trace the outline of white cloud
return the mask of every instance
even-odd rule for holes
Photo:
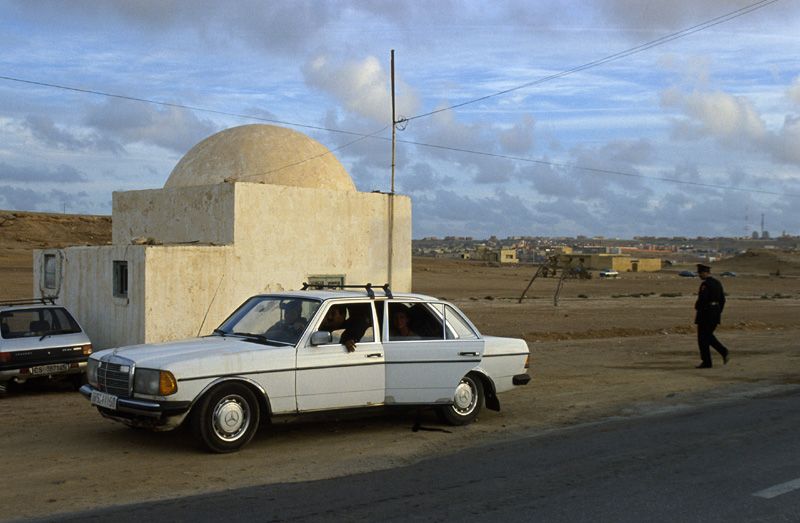
[[[787,116],[781,131],[770,137],[769,143],[772,153],[778,160],[789,163],[800,165],[800,116]]]
[[[88,181],[87,177],[82,173],[70,166],[66,165],[62,165],[55,168],[41,167],[22,167],[10,165],[6,163],[0,162],[0,181],[32,183],[49,182],[67,183],[84,182]]]
[[[47,116],[40,114],[31,114],[19,125],[30,132],[32,136],[46,145],[58,149],[76,151],[86,150],[109,151],[116,154],[123,151],[122,145],[99,133],[78,129],[70,129],[61,125],[57,125]]]
[[[504,151],[510,154],[525,154],[530,153],[534,146],[534,131],[535,121],[532,115],[523,115],[521,119],[515,123],[510,129],[499,132],[498,140]]]
[[[761,142],[766,134],[764,121],[749,101],[745,98],[721,92],[698,92],[684,93],[677,89],[668,89],[662,93],[662,105],[667,108],[676,108],[685,114],[686,118],[676,128],[676,136],[685,139],[692,139],[698,136],[710,136],[725,143],[736,144],[745,141]]]
[[[101,134],[110,137],[123,144],[138,143],[154,145],[180,153],[184,153],[195,144],[218,130],[217,126],[209,120],[199,118],[194,112],[178,108],[170,107],[162,108],[134,102],[111,99],[102,104],[93,106],[89,109],[84,122]]]
[[[391,95],[390,74],[376,57],[369,56],[359,61],[352,61],[341,64],[333,63],[326,55],[318,55],[307,62],[303,69],[305,79],[309,85],[330,94],[343,104],[348,111],[379,123],[391,123]],[[413,89],[404,83],[396,81],[396,112],[398,116],[418,112],[419,102]]]
[[[794,80],[789,88],[787,93],[790,100],[795,104],[800,105],[800,75],[794,79]]]

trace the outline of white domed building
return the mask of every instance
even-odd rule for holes
[[[324,281],[348,284],[389,283],[397,291],[411,291],[411,201],[407,196],[358,192],[345,168],[325,146],[301,133],[272,125],[246,125],[221,131],[196,144],[176,165],[162,189],[113,193],[112,245],[35,251],[34,258],[34,294],[55,297],[75,314],[89,334],[96,348],[171,340],[210,333],[244,300],[257,293],[299,289],[304,282]]]

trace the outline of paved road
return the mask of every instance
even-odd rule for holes
[[[247,488],[214,494],[63,516],[58,521],[92,521],[139,522],[148,520],[197,522],[206,521],[589,521],[637,522],[646,521],[800,522],[800,391],[775,396],[750,398],[645,418],[607,421],[472,449],[407,467],[322,481]]]

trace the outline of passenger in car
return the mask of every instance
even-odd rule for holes
[[[340,338],[340,343],[346,347],[349,352],[353,352],[356,347],[356,343],[360,341],[366,331],[371,325],[371,321],[368,315],[369,311],[368,304],[365,309],[356,305],[351,305],[349,318],[347,317],[348,309],[348,305],[333,305],[327,312],[320,327],[322,330],[326,330],[331,332],[341,329],[345,329]]]
[[[401,339],[419,339],[418,334],[411,329],[411,320],[405,308],[404,307],[394,309],[392,316],[392,328],[390,333],[392,340]]]

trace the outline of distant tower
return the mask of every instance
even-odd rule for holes
[[[744,238],[749,238],[750,236],[749,215],[749,206],[746,206],[745,211],[744,222]]]
[[[764,236],[764,213],[762,213],[761,216],[761,217],[760,231],[762,239]]]

